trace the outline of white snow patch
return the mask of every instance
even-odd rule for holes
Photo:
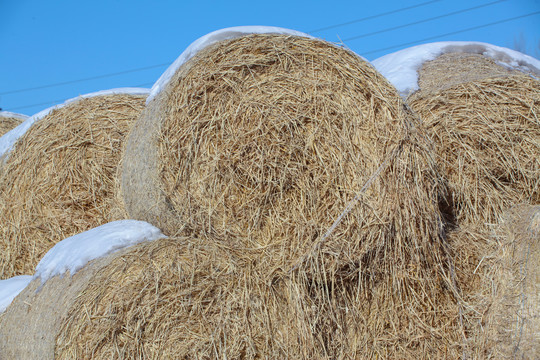
[[[37,265],[35,274],[33,279],[41,278],[42,285],[49,279],[57,275],[62,275],[69,270],[71,277],[87,263],[94,259],[102,257],[117,250],[143,242],[156,240],[165,237],[159,229],[143,221],[131,220],[121,220],[111,222],[65,239],[57,244],[50,250],[46,254]]]
[[[481,42],[451,41],[449,42],[438,42],[420,45],[401,50],[381,57],[371,62],[376,69],[386,77],[398,90],[402,97],[406,97],[415,91],[419,89],[418,82],[418,71],[425,62],[433,60],[446,53],[465,53],[480,54],[492,59],[498,64],[507,68],[514,69],[530,73],[540,77],[540,61],[530,56],[524,54],[517,51]]]
[[[4,312],[14,299],[32,280],[32,276],[26,275],[17,276],[4,280],[0,280],[0,314]]]
[[[298,31],[278,27],[266,26],[239,26],[222,29],[212,32],[198,39],[188,46],[185,50],[169,67],[156,82],[153,86],[147,100],[147,104],[167,85],[180,66],[190,59],[200,51],[208,46],[220,41],[236,38],[251,34],[281,34],[304,37],[313,38],[312,36]]]
[[[26,115],[21,114],[5,111],[0,111],[0,117],[10,118],[14,118],[22,120],[25,120],[29,117]]]
[[[63,107],[71,103],[73,103],[85,98],[89,98],[99,96],[118,94],[143,95],[147,95],[150,93],[150,89],[142,88],[115,88],[117,89],[112,89],[95,92],[79,96],[68,100],[61,104],[56,105],[43,110],[32,116],[27,118],[24,122],[5,134],[0,139],[0,159],[11,150],[18,139],[25,134],[28,129],[37,121],[41,120],[52,111]]]

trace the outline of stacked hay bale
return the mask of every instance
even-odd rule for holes
[[[259,276],[249,264],[242,263],[235,254],[224,252],[207,241],[187,238],[157,240],[141,244],[94,261],[72,276],[54,277],[43,284],[38,277],[19,295],[0,319],[0,356],[12,359],[114,359],[137,358],[255,358],[300,358],[311,357],[310,343],[300,347],[298,342],[304,338],[297,332],[294,314],[289,314],[287,294],[275,285],[258,283]]]
[[[461,315],[466,331],[464,335],[471,356],[481,358],[511,358],[523,352],[516,346],[511,352],[509,344],[518,345],[516,327],[511,329],[507,320],[501,322],[500,317],[515,318],[520,316],[517,306],[512,306],[504,283],[517,281],[515,264],[510,263],[506,238],[499,235],[497,229],[508,209],[519,203],[540,204],[540,119],[537,114],[540,109],[540,67],[538,61],[508,50],[481,43],[435,43],[411,49],[374,61],[396,84],[399,76],[397,68],[404,72],[417,69],[412,64],[420,64],[418,72],[418,90],[407,98],[411,108],[422,118],[435,145],[436,155],[449,189],[449,195],[443,207],[448,232],[447,239],[454,258],[456,281],[460,290]],[[435,59],[422,63],[412,57],[437,53]],[[403,81],[401,88],[403,96],[416,87]],[[393,60],[409,58],[409,65],[390,64]]]
[[[67,237],[116,219],[124,218],[122,205],[117,194],[116,174],[122,151],[123,141],[130,127],[142,110],[148,91],[143,89],[121,89],[94,94],[73,100],[62,107],[56,108],[34,123],[16,142],[13,149],[7,156],[0,173],[0,220],[2,224],[0,236],[0,278],[7,278],[15,275],[30,274],[43,254],[57,242]]]
[[[150,222],[172,235],[180,233],[214,242],[220,247],[239,254],[259,269],[262,283],[288,282],[289,292],[298,294],[297,310],[303,327],[316,340],[316,355],[368,357],[383,353],[400,357],[459,352],[460,328],[454,296],[456,289],[447,272],[452,266],[441,234],[442,228],[438,203],[444,191],[431,155],[432,149],[422,127],[406,109],[396,90],[366,62],[353,53],[319,40],[286,35],[258,34],[218,42],[203,49],[179,68],[163,89],[149,103],[128,138],[122,176],[123,196],[130,217]]]
[[[468,339],[474,358],[519,359],[537,359],[540,349],[540,296],[540,205],[519,205],[512,208],[504,214],[503,219],[494,232],[492,243],[473,231],[457,231],[450,233],[453,240],[466,241],[468,246],[480,247],[482,259],[468,268],[468,279],[469,288],[464,291],[467,304],[463,316],[470,324]]]
[[[540,204],[540,120],[538,113],[540,106],[540,81],[534,77],[516,70],[510,70],[479,54],[447,53],[423,65],[419,73],[420,90],[409,97],[408,102],[424,121],[436,145],[439,162],[448,181],[450,192],[449,207],[454,224],[476,224],[480,226],[497,223],[505,209],[517,203]]]
[[[13,113],[4,111],[0,111],[0,136],[4,135],[6,133],[14,128],[28,118],[27,117],[27,116],[20,114]]]

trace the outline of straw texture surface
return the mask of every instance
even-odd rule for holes
[[[22,274],[31,274],[41,256],[60,240],[111,221],[126,218],[118,193],[117,168],[121,157],[124,137],[144,106],[145,96],[124,94],[100,96],[82,99],[53,111],[35,124],[19,139],[0,173],[0,279]]]
[[[4,116],[3,117],[0,113],[0,136],[4,135],[6,133],[14,128],[24,121],[20,118]]]
[[[408,101],[411,107],[423,119],[436,147],[437,158],[450,189],[449,204],[455,224],[494,224],[505,210],[518,203],[540,204],[540,90],[540,81],[520,72],[511,72],[480,57],[471,55],[453,58],[447,68],[443,59],[433,64],[426,63],[420,72],[420,78],[424,77],[425,88],[409,97]],[[443,89],[430,83],[444,71],[454,77],[449,82],[453,86]],[[455,70],[451,65],[455,63],[460,64]]]
[[[169,234],[182,234],[214,242],[231,251],[245,254],[256,263],[264,283],[286,282],[289,293],[298,294],[297,309],[304,334],[315,334],[318,356],[340,357],[347,356],[371,358],[393,354],[398,357],[441,356],[460,349],[461,330],[456,299],[458,284],[453,280],[451,258],[443,236],[440,204],[445,195],[445,188],[432,157],[434,150],[420,121],[408,110],[395,89],[369,64],[351,52],[322,41],[281,35],[252,35],[218,43],[202,51],[179,69],[169,84],[146,108],[128,138],[122,176],[123,196],[130,216],[153,223]]]
[[[75,300],[99,271],[114,258],[120,256],[125,250],[120,251],[93,261],[77,272],[73,277],[68,273],[63,277],[57,276],[50,279],[42,286],[40,279],[33,280],[13,301],[4,313],[0,314],[0,359],[21,360],[55,360],[55,344],[62,325],[66,320],[68,311]]]

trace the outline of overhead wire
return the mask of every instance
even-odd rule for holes
[[[42,89],[64,85],[104,78],[141,71],[170,65],[170,63],[165,63],[161,64],[158,64],[129,70],[100,75],[79,79],[69,81],[61,82],[50,84],[34,87],[15,90],[0,93],[0,96],[3,95],[11,94],[30,91],[35,90]]]
[[[161,63],[163,64],[158,64],[129,70],[105,74],[84,78],[61,82],[39,86],[20,89],[2,92],[0,92],[0,96],[43,89],[53,87],[88,81],[110,77],[116,76],[129,73],[137,72],[169,65],[171,63]],[[309,31],[309,34],[343,26],[351,24],[365,21],[385,16],[411,9],[442,1],[440,0],[432,0],[426,2],[385,12],[378,14],[333,25]],[[498,0],[498,1],[478,6],[481,7],[492,5],[495,3],[502,2],[508,0]],[[373,35],[373,33],[357,35],[358,38]],[[472,9],[466,9],[452,13],[450,14],[456,14],[470,10]],[[391,31],[391,29],[384,29],[379,31],[381,32]],[[429,21],[433,18],[430,18],[420,21],[423,22]],[[407,24],[400,27],[404,27],[414,25],[414,24]],[[353,40],[353,38],[349,38],[344,40],[345,41]],[[445,14],[439,17],[450,16]]]
[[[540,14],[540,10],[532,13],[505,19],[490,23],[472,27],[464,29],[443,34],[441,34],[413,41],[391,46],[365,52],[360,52],[361,55],[371,54],[383,51],[397,48],[409,45],[417,44],[423,42],[457,34],[465,32],[479,29],[519,19],[531,16]],[[343,41],[348,41],[351,39],[345,39]]]
[[[482,28],[499,24],[535,15],[540,14],[540,11],[526,14],[464,29],[443,34],[436,35],[418,40],[408,42],[364,52],[358,52],[362,55],[366,55],[419,43]],[[170,63],[163,63],[124,71],[105,74],[79,79],[34,87],[3,92],[0,95],[5,95],[36,90],[99,79],[151,69],[170,65]],[[439,19],[497,4],[508,0],[499,0],[488,3],[424,19],[409,23],[351,37],[341,40],[342,42],[353,41],[361,38],[395,30]],[[382,13],[317,29],[313,30],[307,33],[318,32],[347,25],[377,18],[441,1],[442,0],[434,0]],[[10,108],[9,110],[15,110],[62,102],[68,99],[59,100]],[[134,87],[141,87],[153,84],[154,83],[144,83]]]
[[[355,36],[345,39],[344,41],[356,40],[357,39],[375,35],[383,33],[392,31],[403,28],[428,22],[459,14],[489,6],[506,1],[508,0],[498,0],[493,2],[492,2],[460,10],[444,14],[437,16],[424,19],[409,23],[388,28],[376,31]]]
[[[339,27],[357,23],[382,17],[404,11],[416,8],[438,2],[442,0],[433,0],[430,1],[411,6],[406,7],[397,9],[390,11],[353,20],[341,23],[320,28],[312,30],[307,32],[308,34],[312,34],[312,33],[324,31]],[[502,0],[505,1],[507,0]]]

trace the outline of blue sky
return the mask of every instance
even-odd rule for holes
[[[221,28],[243,25],[272,25],[306,32],[333,42],[342,42],[349,48],[370,60],[406,47],[428,42],[453,40],[486,42],[519,50],[540,59],[540,0],[496,0],[332,1],[254,1],[90,0],[0,0],[0,107],[4,110],[30,115],[70,98],[95,91],[132,86],[150,87],[185,48],[199,37]]]

